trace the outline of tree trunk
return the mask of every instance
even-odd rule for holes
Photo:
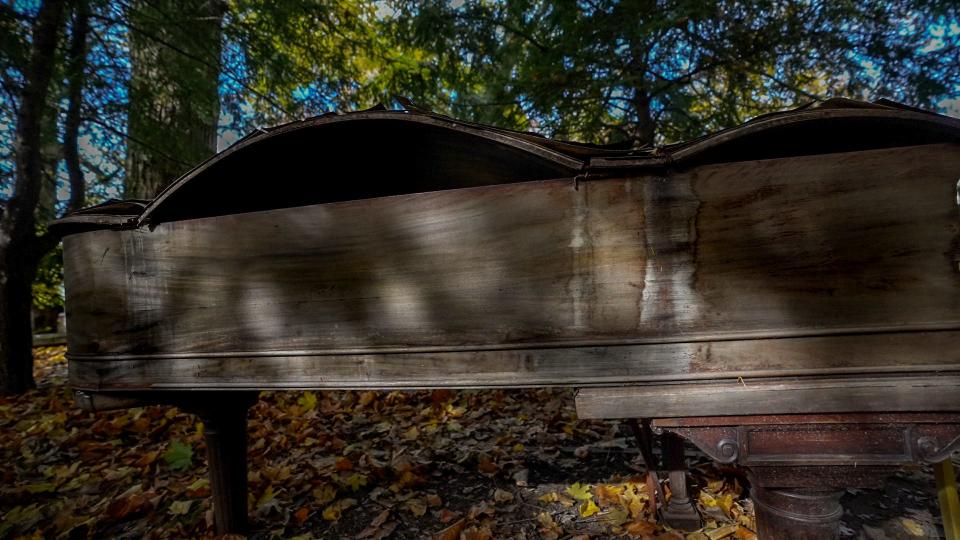
[[[0,356],[3,360],[0,364],[0,395],[21,393],[35,386],[33,372],[31,314],[32,300],[32,284],[36,266],[17,253],[19,249],[7,250],[7,256],[0,266],[0,336],[3,340],[0,344]]]
[[[651,113],[651,98],[647,93],[637,88],[632,102],[636,115],[636,128],[634,138],[637,146],[642,146],[653,145],[655,142],[656,126]]]
[[[129,91],[128,146],[126,169],[125,198],[154,198],[158,191],[191,168],[207,158],[216,151],[216,129],[219,113],[218,83],[221,46],[221,26],[225,5],[219,0],[140,0],[132,3],[128,12],[131,34],[130,46],[132,71]]]
[[[32,336],[31,327],[32,283],[38,259],[35,212],[41,195],[43,178],[42,131],[60,31],[63,24],[66,1],[62,0],[48,0],[41,5],[33,27],[33,40],[30,61],[24,73],[25,82],[18,112],[15,145],[15,157],[16,173],[12,198],[5,204],[0,221],[0,394],[19,393],[33,386],[32,367]]]

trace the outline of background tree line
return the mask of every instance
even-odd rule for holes
[[[423,107],[460,118],[585,142],[641,146],[685,139],[740,123],[756,115],[831,95],[866,99],[883,96],[921,107],[960,115],[960,7],[952,0],[889,2],[858,0],[715,1],[689,0],[591,0],[543,2],[528,0],[389,0],[373,3],[350,0],[46,0],[0,3],[0,301],[0,393],[18,393],[32,386],[31,305],[58,304],[59,240],[45,225],[63,213],[110,198],[148,198],[188,169],[255,128],[328,112],[394,104],[400,95]]]

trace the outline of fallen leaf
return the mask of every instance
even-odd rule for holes
[[[471,527],[461,532],[460,539],[463,540],[490,540],[492,537],[492,532],[488,527],[484,526],[482,527]]]
[[[172,515],[178,516],[179,515],[186,515],[189,511],[193,501],[191,500],[186,500],[184,501],[174,501],[170,506],[168,512]]]
[[[303,412],[306,412],[315,409],[318,401],[315,392],[305,391],[301,395],[298,399],[298,404],[301,408]]]
[[[486,455],[482,455],[478,461],[478,470],[482,473],[489,475],[494,475],[500,471],[501,467],[495,463]]]
[[[439,515],[438,519],[441,524],[447,524],[461,516],[461,513],[459,512],[452,511],[448,509],[441,509]]]
[[[193,452],[191,447],[179,440],[173,440],[168,446],[166,451],[164,452],[163,457],[169,468],[175,471],[181,470],[185,470],[191,467],[192,463]]]
[[[633,522],[628,524],[624,527],[627,533],[634,536],[645,536],[654,533],[658,528],[657,524],[645,521],[639,521],[637,522]]]
[[[293,514],[294,520],[298,526],[302,526],[304,522],[308,519],[310,511],[309,507],[301,507]]]
[[[594,503],[592,499],[587,499],[582,502],[578,509],[581,516],[585,518],[593,515],[599,512],[599,507]]]
[[[422,517],[426,513],[427,509],[426,503],[423,499],[417,498],[407,500],[404,504],[404,507],[409,511],[416,517]]]
[[[459,540],[461,533],[464,529],[466,524],[466,519],[463,518],[442,530],[431,535],[431,540]]]
[[[348,477],[345,483],[352,491],[356,492],[362,487],[366,486],[368,482],[366,476],[358,473],[354,473]]]
[[[610,510],[601,515],[602,520],[611,526],[619,526],[628,521],[629,521],[629,513],[626,509],[619,508]]]
[[[593,491],[597,498],[597,502],[601,505],[614,505],[620,503],[620,497],[624,490],[623,486],[619,486],[607,484],[601,484],[594,487]]]
[[[314,488],[311,492],[317,505],[322,506],[334,500],[337,494],[337,490],[332,484],[326,484],[318,488]]]
[[[397,522],[386,522],[391,512],[388,508],[379,513],[371,522],[368,526],[361,531],[356,537],[358,539],[368,539],[377,540],[388,537],[397,526]]]
[[[206,497],[210,495],[210,491],[209,480],[206,478],[200,478],[189,485],[186,489],[186,495],[193,498]]]
[[[566,488],[565,492],[570,495],[575,499],[580,500],[585,500],[592,499],[591,489],[590,485],[583,485],[578,482]]]
[[[728,524],[714,529],[705,531],[706,536],[711,540],[719,540],[735,534],[738,528],[738,524]]]
[[[343,511],[355,505],[357,500],[346,498],[337,501],[325,508],[322,513],[323,519],[329,521],[338,521],[342,516]]]

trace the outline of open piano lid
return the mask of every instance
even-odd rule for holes
[[[333,113],[254,132],[226,150],[209,158],[167,186],[154,200],[111,201],[75,212],[53,223],[62,235],[97,229],[129,229],[162,222],[429,191],[578,176],[602,176],[616,170],[682,168],[696,165],[960,141],[960,120],[885,100],[867,102],[837,98],[801,105],[792,110],[761,115],[741,125],[692,140],[658,147],[626,148],[622,145],[603,146],[552,140],[536,134],[506,130],[416,110],[395,111],[378,109],[342,114]]]

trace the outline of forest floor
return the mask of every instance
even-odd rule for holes
[[[755,539],[753,507],[743,481],[733,470],[719,470],[692,449],[691,481],[705,527],[700,531],[683,534],[671,531],[656,519],[651,485],[628,428],[622,422],[577,420],[571,390],[477,391],[438,391],[428,392],[265,392],[251,411],[249,426],[249,505],[254,538],[319,538],[477,540],[509,538],[586,539],[618,538]],[[162,406],[96,413],[79,411],[66,385],[66,365],[63,347],[36,348],[38,389],[0,402],[0,538],[192,538],[213,536],[202,427],[193,416]],[[899,474],[879,490],[850,490],[844,497],[843,537],[871,540],[942,537],[933,477],[929,469],[919,468]]]

